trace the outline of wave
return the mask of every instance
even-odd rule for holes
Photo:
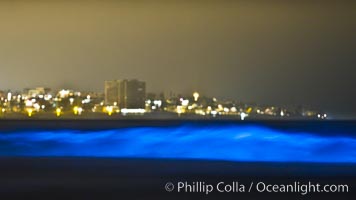
[[[59,130],[43,131],[26,131],[7,133],[0,133],[0,156],[74,156],[132,158],[152,158],[185,159],[224,160],[230,161],[307,162],[356,163],[356,138],[349,136],[329,136],[304,132],[297,132],[291,133],[260,126],[224,125],[206,125],[202,126],[187,125],[160,127],[135,127],[96,131]]]

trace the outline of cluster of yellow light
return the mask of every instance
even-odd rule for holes
[[[195,114],[202,115],[206,115],[206,111],[205,113],[204,110],[200,109],[196,109],[198,110],[195,110]]]
[[[64,90],[59,91],[59,94],[60,98],[64,98],[70,95],[70,90],[66,90],[62,89]]]
[[[184,110],[183,106],[177,106],[176,111],[178,114],[179,115],[183,113],[185,113],[185,108]]]
[[[26,111],[27,109],[27,113],[29,117],[31,117],[33,113],[33,109],[31,108],[27,108]]]
[[[110,116],[112,115],[113,111],[113,107],[111,106],[107,106],[106,109],[107,114]]]
[[[74,114],[77,115],[78,113],[78,107],[76,105],[73,109]]]
[[[61,114],[61,110],[62,109],[58,108],[56,110],[56,115],[58,118]]]
[[[74,114],[77,115],[81,115],[81,114],[83,110],[81,107],[75,106],[73,109]]]
[[[249,113],[251,113],[252,109],[250,106],[249,108],[247,108],[246,112]]]

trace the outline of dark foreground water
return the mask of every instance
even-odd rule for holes
[[[349,163],[356,163],[356,132],[348,127],[354,122],[349,122],[348,126],[339,126],[338,130],[332,125],[318,123],[313,126],[324,126],[315,130],[310,122],[305,122],[309,128],[301,129],[300,124],[298,129],[292,125],[283,127],[283,123],[271,126],[267,123],[252,123],[248,124],[234,123],[196,123],[186,122],[184,123],[159,126],[145,125],[114,128],[107,129],[85,130],[55,127],[45,129],[41,128],[26,130],[22,129],[3,132],[0,131],[0,156],[59,156],[137,158],[199,159],[210,160],[243,161],[294,162]]]

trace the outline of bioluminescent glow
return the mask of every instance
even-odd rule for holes
[[[301,133],[288,133],[257,126],[241,126],[237,125],[223,126],[216,125],[206,126],[188,126],[160,127],[138,127],[99,131],[87,131],[83,132],[71,130],[4,133],[0,134],[0,156],[79,156],[102,157],[135,158],[161,158],[184,159],[204,159],[238,161],[305,162],[341,162],[356,163],[356,138],[351,136],[325,136],[321,134]]]

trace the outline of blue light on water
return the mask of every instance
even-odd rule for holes
[[[326,136],[308,133],[289,133],[258,126],[241,126],[237,125],[225,126],[214,125],[210,126],[187,126],[174,127],[138,127],[99,131],[87,131],[83,132],[71,130],[40,131],[32,132],[0,133],[0,156],[79,156],[133,158],[157,158],[190,159],[226,160],[233,161],[261,161],[284,162],[341,162],[356,163],[356,138],[349,136]]]

